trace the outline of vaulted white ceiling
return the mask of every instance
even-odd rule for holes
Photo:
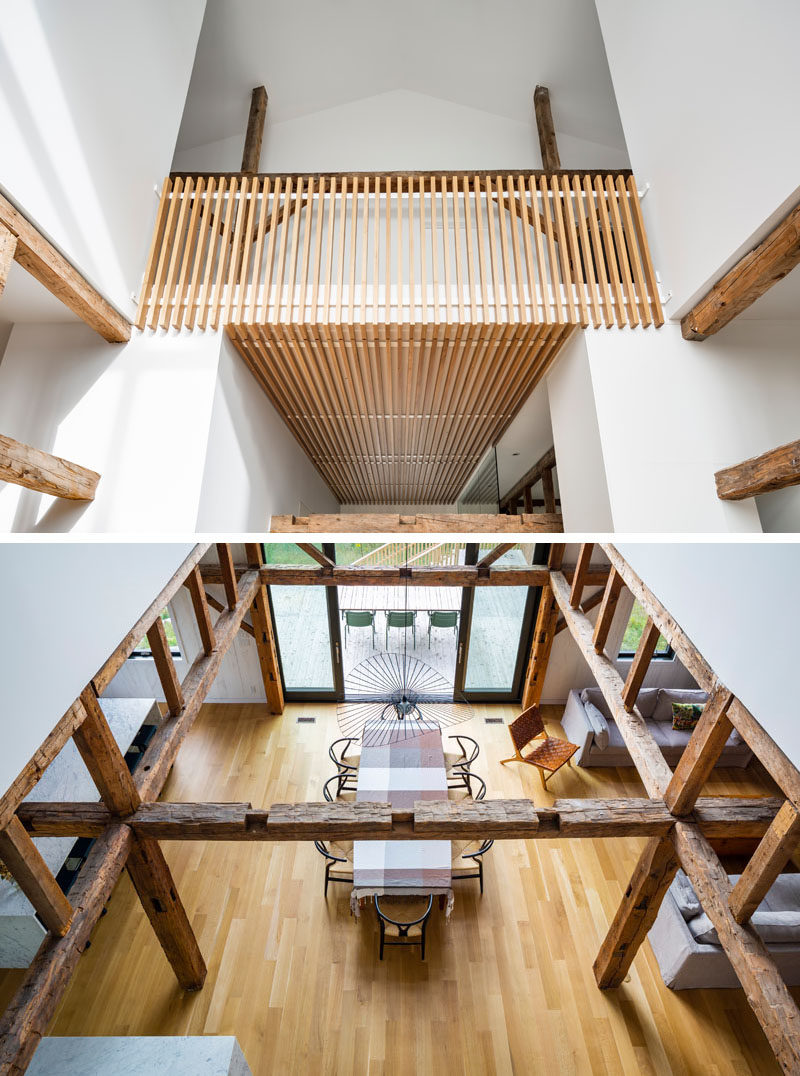
[[[271,0],[209,0],[177,146],[178,152],[244,133],[252,87],[264,83],[269,93],[268,122],[278,123],[388,91],[406,89],[521,122],[532,122],[532,93],[537,82],[549,86],[557,132],[624,150],[625,145],[593,0],[405,0],[306,0],[302,3],[279,3]]]

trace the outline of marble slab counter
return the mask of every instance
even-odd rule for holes
[[[14,882],[0,877],[0,968],[28,968],[46,932],[36,916],[32,905]],[[99,798],[95,785],[72,740],[70,740],[46,770],[27,799],[38,801],[95,801]],[[123,754],[127,752],[142,725],[146,723],[156,724],[160,723],[160,711],[154,698],[110,698],[99,700],[112,732]],[[35,838],[34,842],[53,874],[57,874],[69,856],[75,841],[70,837]]]
[[[131,1037],[46,1037],[42,1039],[27,1070],[28,1076],[138,1076],[167,1073],[171,1076],[251,1076],[251,1071],[235,1036],[149,1037]]]

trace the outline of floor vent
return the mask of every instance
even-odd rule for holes
[[[485,724],[503,724],[504,722],[503,717],[486,717],[485,720]]]
[[[304,714],[297,717],[297,723],[316,723],[316,716]]]

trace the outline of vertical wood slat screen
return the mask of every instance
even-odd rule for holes
[[[629,174],[521,173],[503,176],[425,174],[297,176],[178,176],[165,180],[140,299],[139,328],[218,328],[220,324],[429,323],[661,326],[663,319],[635,183]]]

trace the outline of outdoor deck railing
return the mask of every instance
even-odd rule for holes
[[[514,172],[502,174],[430,173],[296,175],[175,175],[164,181],[152,245],[140,297],[139,328],[217,328],[222,324],[445,324],[661,325],[663,318],[634,179],[629,173]]]

